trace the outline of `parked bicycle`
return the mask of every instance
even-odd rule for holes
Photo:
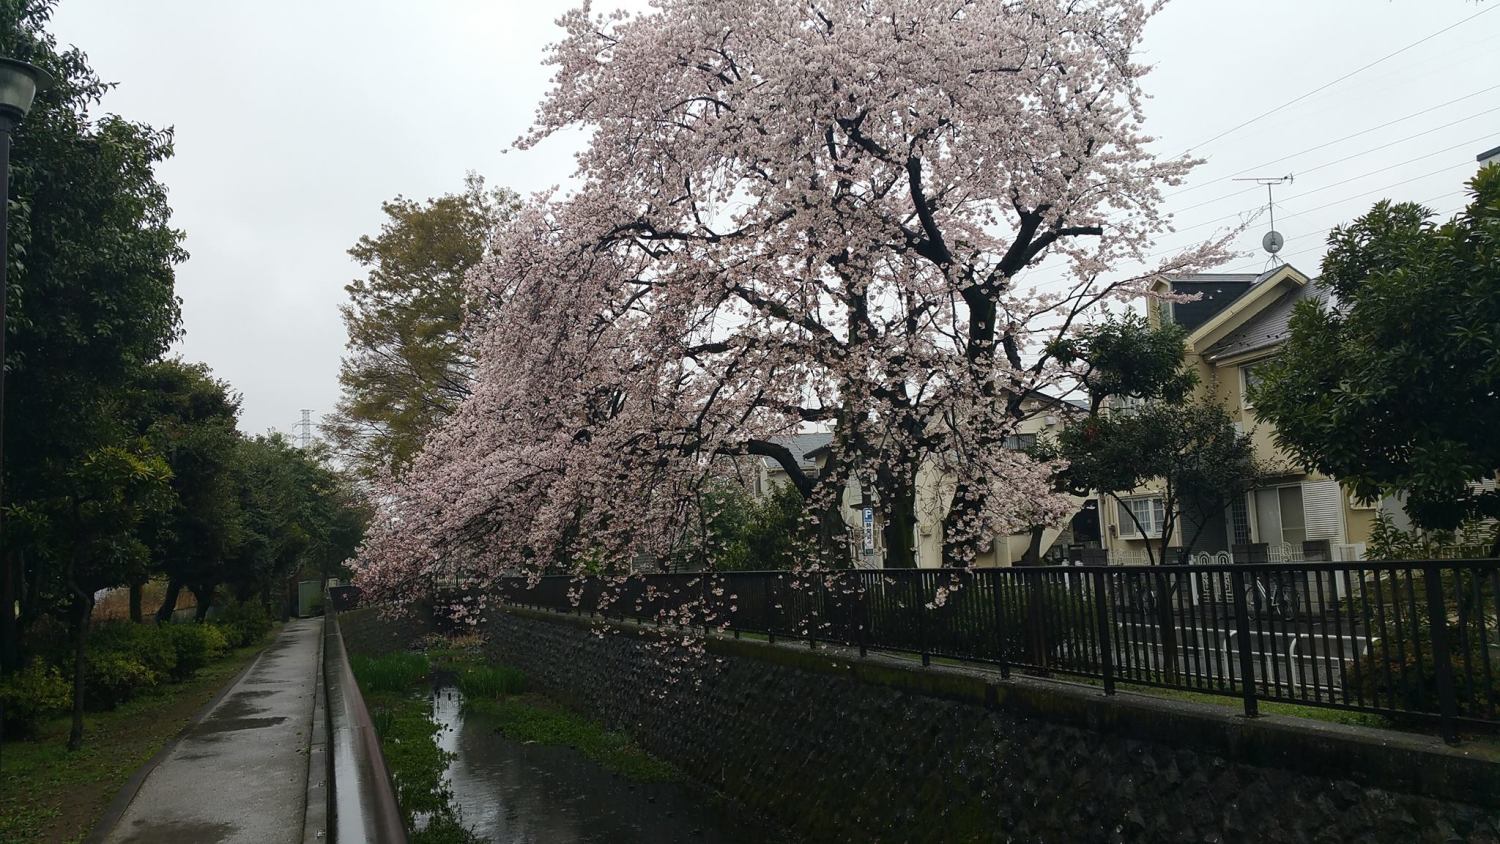
[[[1280,572],[1265,574],[1256,574],[1246,587],[1246,607],[1252,615],[1276,617],[1285,622],[1291,622],[1296,620],[1298,606],[1298,593],[1295,582],[1289,574]]]
[[[1165,597],[1170,601],[1179,588],[1176,572],[1153,572],[1152,573],[1121,578],[1115,581],[1115,605],[1149,615],[1154,614],[1158,609],[1161,598],[1158,594],[1158,579],[1165,580]]]

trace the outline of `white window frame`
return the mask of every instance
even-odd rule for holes
[[[1238,368],[1240,383],[1240,405],[1243,410],[1253,410],[1253,404],[1250,399],[1249,392],[1249,376],[1251,370],[1264,364],[1265,358],[1242,364]]]
[[[1272,484],[1257,487],[1245,493],[1250,520],[1253,541],[1264,544],[1273,545],[1293,546],[1285,539],[1284,514],[1281,510],[1281,490],[1287,488],[1297,488],[1303,501],[1303,532],[1305,541],[1307,515],[1306,514],[1306,493],[1304,481],[1286,483]],[[1257,492],[1274,490],[1277,495],[1278,521],[1282,523],[1278,527],[1279,536],[1273,539],[1265,536],[1265,531],[1260,523],[1259,508],[1256,499]]]
[[[1165,520],[1164,498],[1159,495],[1145,495],[1117,499],[1116,518],[1118,525],[1119,537],[1123,539],[1160,539]],[[1156,501],[1156,506],[1151,508],[1153,516],[1156,516],[1155,531],[1150,531],[1151,525],[1144,519],[1140,519],[1149,530],[1144,535],[1138,531],[1135,520],[1123,517],[1119,510],[1122,506],[1134,511],[1133,502],[1139,501]]]

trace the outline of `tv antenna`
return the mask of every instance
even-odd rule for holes
[[[1269,214],[1270,229],[1262,238],[1263,249],[1269,254],[1268,263],[1274,265],[1284,263],[1276,256],[1284,244],[1284,237],[1275,229],[1274,214],[1274,201],[1273,192],[1274,186],[1282,184],[1291,184],[1295,181],[1293,173],[1278,177],[1241,177],[1232,180],[1253,182],[1265,186],[1267,190],[1267,207]]]

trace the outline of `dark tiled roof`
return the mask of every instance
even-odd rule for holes
[[[1326,293],[1314,280],[1305,285],[1298,286],[1281,294],[1237,329],[1207,349],[1204,355],[1211,360],[1233,356],[1272,347],[1280,343],[1287,337],[1289,320],[1296,304],[1305,299],[1320,301],[1326,300]]]
[[[772,437],[771,441],[784,445],[797,457],[800,467],[808,469],[817,467],[814,452],[832,443],[832,433],[800,433],[795,435]],[[779,468],[779,463],[769,457],[762,457],[763,463],[772,468]]]

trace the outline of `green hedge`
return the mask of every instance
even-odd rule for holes
[[[36,662],[23,670],[0,679],[0,703],[4,710],[4,726],[7,736],[29,736],[41,721],[68,710],[71,699],[71,686],[57,668]]]
[[[263,606],[252,601],[231,604],[223,608],[213,622],[223,633],[231,647],[243,647],[257,642],[271,630],[273,622]]]
[[[272,626],[265,614],[241,610],[229,624],[139,624],[115,620],[92,627],[86,649],[84,706],[90,710],[110,710],[140,694],[167,683],[188,680],[209,663],[226,655],[231,648],[258,642]],[[58,642],[25,670],[0,679],[0,703],[4,703],[6,732],[19,735],[30,732],[40,720],[67,711],[71,703],[71,650]]]

